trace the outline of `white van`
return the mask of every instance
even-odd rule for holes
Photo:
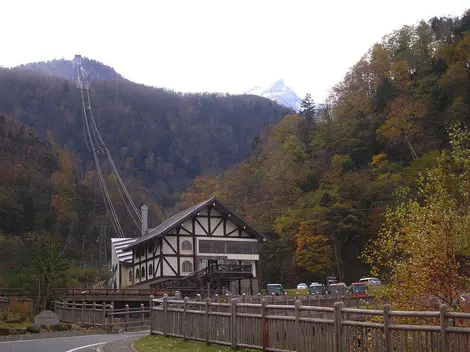
[[[377,286],[382,284],[380,279],[373,277],[371,277],[360,278],[359,282],[363,282],[364,283],[368,286],[377,285]]]

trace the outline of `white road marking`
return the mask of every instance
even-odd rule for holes
[[[23,342],[40,341],[61,340],[68,339],[89,338],[94,336],[98,336],[98,335],[102,336],[105,334],[88,334],[86,335],[73,336],[65,337],[53,337],[36,339],[32,338],[20,340],[2,341],[0,341],[0,344],[18,343]],[[149,333],[149,330],[145,331],[139,332],[129,332],[122,334],[118,334],[122,336],[123,336],[139,334],[145,333]]]
[[[87,348],[100,345],[102,344],[106,344],[108,342],[104,341],[106,342],[102,342],[88,345],[79,347],[65,351],[66,352],[72,352]]]
[[[37,339],[34,338],[19,340],[6,341],[0,342],[0,344],[14,343],[23,342],[40,341],[59,340],[70,339],[85,338],[83,337],[97,336],[94,334],[90,334],[88,335],[73,336],[65,337],[53,337]]]

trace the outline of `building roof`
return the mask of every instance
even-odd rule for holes
[[[125,248],[124,251],[128,251],[140,244],[165,235],[170,231],[180,225],[203,209],[207,207],[212,203],[213,208],[223,215],[230,215],[230,220],[238,226],[244,226],[244,230],[250,235],[261,241],[265,241],[266,240],[264,236],[249,225],[215,197],[214,197],[192,206],[183,211],[172,216],[154,228],[148,231],[146,235],[139,238],[134,242]]]
[[[111,238],[111,244],[114,251],[115,251],[118,258],[119,262],[132,263],[133,258],[132,257],[132,252],[124,252],[123,249],[128,246],[134,242],[139,238]]]

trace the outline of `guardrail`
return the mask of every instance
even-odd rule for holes
[[[441,305],[440,311],[426,312],[392,311],[390,305],[385,304],[381,310],[370,310],[344,307],[344,302],[336,302],[333,307],[303,306],[299,299],[292,305],[269,304],[269,300],[264,300],[260,303],[244,303],[237,299],[233,299],[228,303],[213,303],[210,299],[193,301],[186,297],[184,300],[165,297],[161,299],[152,299],[150,307],[150,333],[231,346],[232,348],[241,347],[271,351],[290,351],[305,352],[314,350],[331,352],[368,351],[392,352],[397,350],[419,352],[423,351],[466,352],[470,350],[470,313],[449,312],[447,305]],[[419,320],[422,325],[407,324],[403,319]]]

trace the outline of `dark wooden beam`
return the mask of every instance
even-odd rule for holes
[[[210,237],[212,235],[211,228],[211,207],[209,207],[208,210],[208,219],[207,217],[208,229],[207,233]]]
[[[178,276],[178,274],[173,267],[166,259],[164,256],[163,259],[167,264],[172,271],[173,271],[176,276]]]
[[[173,252],[175,254],[177,254],[177,251],[165,237],[163,237],[163,241],[166,242]]]
[[[177,265],[177,275],[181,275],[180,260],[180,252],[181,248],[180,239],[179,233],[180,233],[181,226],[180,225],[177,229]]]
[[[206,234],[206,235],[210,235],[209,234],[207,231],[202,225],[196,217],[194,217],[195,220],[203,230]]]
[[[224,219],[220,219],[220,220],[212,231],[211,234],[212,235],[213,235],[220,225],[223,223]]]
[[[159,258],[160,256],[160,276],[163,276],[163,253],[162,249],[163,245],[163,241],[161,238],[159,241],[160,253]]]
[[[193,246],[192,244],[193,252],[193,270],[196,271],[196,243],[197,241],[195,236],[193,239]],[[192,230],[194,236],[195,234],[195,217],[193,217],[192,220]]]

